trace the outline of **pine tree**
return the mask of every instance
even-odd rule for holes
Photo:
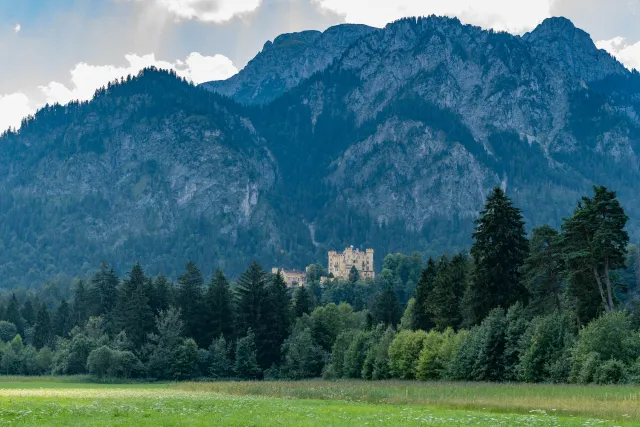
[[[149,306],[147,296],[145,291],[146,283],[146,278],[143,270],[138,262],[132,268],[128,279],[124,281],[119,292],[118,301],[114,313],[114,320],[117,331],[124,331],[134,344],[138,348],[143,345],[148,333],[152,331],[153,327],[153,314]]]
[[[150,300],[150,305],[155,315],[158,315],[162,311],[168,310],[173,305],[173,287],[171,282],[163,275],[159,275],[153,283],[153,288]]]
[[[392,327],[395,328],[400,321],[402,314],[402,309],[399,303],[396,292],[390,284],[385,291],[377,295],[375,301],[373,311],[373,318],[376,324],[383,323]]]
[[[550,314],[560,309],[561,291],[561,283],[563,271],[563,265],[559,243],[559,232],[547,225],[533,229],[529,247],[529,254],[524,263],[523,270],[524,283],[531,297],[529,309],[538,314]]]
[[[22,336],[24,335],[24,322],[20,314],[19,309],[19,304],[15,294],[16,293],[12,293],[11,297],[7,306],[5,313],[5,317],[7,321],[15,325],[17,330],[18,334]]]
[[[181,312],[185,327],[186,336],[193,338],[198,344],[202,346],[206,345],[202,333],[202,307],[203,287],[204,281],[200,271],[194,262],[190,261],[186,266],[185,271],[178,279],[178,286],[177,305]]]
[[[629,219],[616,197],[616,193],[601,186],[594,188],[594,194],[592,198],[584,197],[574,212],[573,216],[564,220],[561,242],[564,260],[570,273],[587,273],[592,275],[601,299],[603,309],[608,313],[616,310],[615,290],[611,278],[611,272],[625,266],[626,247],[629,241],[629,237],[625,229],[626,224]]]
[[[73,320],[72,325],[84,325],[89,317],[90,301],[89,295],[84,280],[79,280],[76,285],[74,292],[73,299]]]
[[[204,298],[203,321],[204,328],[203,335],[203,339],[209,342],[222,336],[228,340],[233,339],[235,326],[233,299],[228,280],[220,269],[217,269],[208,287]]]
[[[429,296],[433,288],[433,282],[437,273],[437,268],[435,262],[432,258],[429,258],[426,268],[422,271],[420,279],[416,288],[415,299],[413,310],[413,321],[412,323],[415,330],[421,330],[428,331],[434,326],[430,318],[427,305]]]
[[[43,303],[38,311],[34,329],[33,344],[36,349],[41,349],[42,347],[50,345],[52,340],[52,330],[50,316],[47,307]]]
[[[460,324],[461,320],[460,304],[467,285],[468,257],[464,254],[457,254],[449,261],[447,257],[443,256],[440,260],[438,266],[438,271],[433,283],[433,287],[432,291],[428,297],[427,306],[431,319],[437,330],[442,332],[449,328],[458,328]]]
[[[267,369],[274,365],[280,365],[281,361],[281,347],[288,336],[291,324],[291,301],[285,281],[281,273],[271,275],[266,290],[265,306],[263,309],[265,324],[269,326],[264,330],[264,339],[256,343],[258,345],[258,360],[259,364],[263,369]]]
[[[235,361],[235,368],[234,370],[237,377],[244,379],[255,379],[259,377],[261,373],[256,357],[257,353],[255,341],[255,336],[250,327],[246,336],[238,340],[236,348]]]
[[[102,262],[99,271],[94,274],[91,280],[93,297],[92,306],[92,316],[104,316],[107,322],[109,322],[108,316],[116,306],[117,302],[117,289],[119,281],[114,269],[109,266],[106,262]]]
[[[24,303],[20,311],[22,317],[24,321],[24,325],[26,328],[31,327],[35,324],[36,320],[36,311],[31,301],[32,300],[27,299]]]
[[[250,327],[255,333],[265,327],[263,320],[263,303],[266,297],[266,275],[262,267],[254,261],[241,276],[237,283],[237,314],[238,330],[241,334],[245,333]]]
[[[488,198],[484,209],[480,214],[480,218],[475,221],[476,226],[473,236],[474,242],[471,250],[474,266],[472,281],[468,290],[474,297],[466,299],[471,305],[469,313],[473,318],[467,321],[471,324],[477,324],[493,309],[499,307],[505,309],[519,301],[526,302],[527,292],[521,280],[521,268],[528,253],[528,244],[525,234],[524,221],[520,210],[512,205],[511,201],[500,188],[495,188]]]
[[[301,317],[305,314],[310,314],[313,308],[313,303],[310,295],[305,286],[300,286],[296,291],[295,296],[294,313],[297,318]]]
[[[352,266],[349,273],[349,281],[352,285],[359,281],[359,272],[355,266]]]
[[[69,305],[67,301],[63,299],[60,303],[55,313],[53,321],[53,333],[58,336],[66,338],[72,327],[71,322],[71,311]]]
[[[230,357],[230,347],[222,334],[218,339],[213,341],[209,349],[211,364],[210,362],[209,374],[214,378],[229,378],[232,376],[233,366]]]

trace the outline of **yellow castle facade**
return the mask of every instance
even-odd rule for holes
[[[360,278],[365,279],[369,278],[373,279],[375,277],[374,266],[374,249],[367,249],[363,252],[358,249],[354,249],[352,246],[341,252],[332,251],[328,252],[328,273],[335,278],[339,278],[348,279],[352,267],[355,267],[359,274]]]

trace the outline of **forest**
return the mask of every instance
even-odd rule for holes
[[[288,288],[281,275],[268,273],[255,261],[232,283],[220,269],[206,279],[195,263],[189,262],[175,284],[164,276],[152,277],[135,261],[126,277],[121,279],[107,262],[103,262],[92,276],[77,280],[68,291],[49,283],[36,290],[14,289],[0,293],[0,375],[91,375],[95,380],[122,379],[163,380],[228,379],[281,379],[330,378],[539,382],[562,383],[640,383],[640,252],[624,230],[629,219],[614,192],[604,187],[594,187],[591,195],[583,197],[558,230],[544,225],[527,234],[522,212],[500,188],[493,189],[475,222],[470,252],[447,253],[426,260],[419,254],[389,254],[375,280],[361,280],[354,268],[347,280],[336,279],[320,284],[320,277],[326,274],[322,265],[312,265],[306,287]]]

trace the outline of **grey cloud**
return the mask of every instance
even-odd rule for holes
[[[551,11],[553,16],[564,16],[570,19],[579,27],[590,33],[594,41],[601,40],[607,40],[619,36],[635,41],[640,41],[640,0],[557,0],[553,3]]]

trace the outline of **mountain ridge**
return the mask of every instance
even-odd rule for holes
[[[537,29],[520,37],[461,24],[458,19],[430,17],[401,19],[380,29],[353,26],[351,36],[340,37],[341,25],[323,33],[309,32],[278,36],[242,72],[227,82],[230,88],[247,75],[254,91],[216,94],[208,88],[192,86],[171,73],[151,70],[99,91],[91,102],[43,108],[17,132],[0,137],[0,219],[0,272],[9,284],[29,285],[64,273],[85,275],[106,258],[123,271],[138,259],[151,271],[175,277],[187,260],[194,259],[208,272],[219,266],[234,276],[252,259],[268,264],[298,267],[325,260],[327,250],[355,244],[375,248],[378,266],[385,253],[419,251],[426,255],[468,246],[473,221],[492,187],[501,185],[523,210],[530,227],[546,223],[557,226],[594,183],[617,189],[632,218],[630,229],[633,238],[640,236],[637,185],[640,176],[637,153],[640,148],[640,76],[627,70],[572,25],[561,19],[544,21]],[[274,70],[299,67],[301,55],[264,55],[279,49],[298,49],[301,38],[306,52],[316,56],[315,44],[323,38],[340,42],[310,68],[274,88],[267,83]],[[242,102],[249,92],[271,101]],[[556,64],[568,47],[572,53],[563,64]]]

